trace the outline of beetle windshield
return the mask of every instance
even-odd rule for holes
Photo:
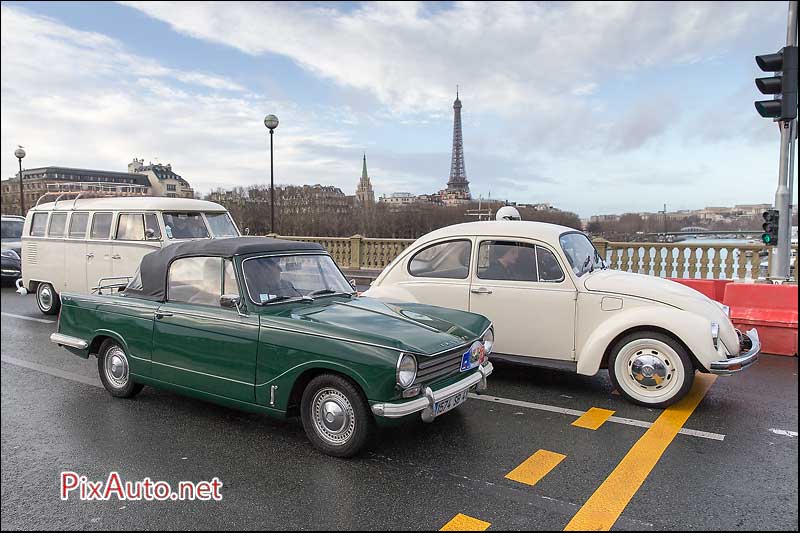
[[[2,241],[11,240],[20,240],[21,238],[23,227],[23,221],[19,220],[3,220],[1,225],[2,233]]]
[[[596,269],[601,269],[605,268],[605,263],[589,239],[583,233],[568,233],[560,236],[560,243],[574,273],[579,277]]]
[[[353,294],[353,289],[330,257],[326,255],[292,255],[288,256],[276,256],[247,259],[243,262],[243,272],[250,299],[257,304],[262,304],[307,297],[315,298],[321,296],[340,294]]]

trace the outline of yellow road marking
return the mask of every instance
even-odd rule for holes
[[[704,374],[696,374],[693,388],[683,399],[666,409],[636,443],[612,472],[565,527],[565,531],[582,530],[610,530],[618,518],[659,460],[671,442],[716,380],[716,376]]]
[[[491,524],[487,522],[459,513],[439,530],[442,531],[485,531]]]
[[[504,477],[508,479],[533,486],[559,464],[567,456],[560,454],[540,449]]]
[[[615,413],[615,411],[592,407],[570,425],[577,427],[593,430],[597,429]]]

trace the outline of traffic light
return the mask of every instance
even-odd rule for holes
[[[761,116],[767,118],[777,118],[783,120],[790,120],[797,117],[798,97],[798,46],[786,46],[777,53],[756,56],[755,60],[762,71],[777,73],[774,77],[756,78],[755,83],[761,94],[776,95],[775,99],[771,100],[755,101],[755,107]]]
[[[771,246],[777,245],[778,241],[779,217],[779,211],[775,209],[763,211],[763,216],[764,222],[762,226],[764,232],[761,237],[764,244]]]

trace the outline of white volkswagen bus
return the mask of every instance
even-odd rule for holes
[[[20,293],[35,292],[38,306],[43,314],[57,314],[60,307],[59,293],[63,291],[88,294],[99,285],[101,279],[133,277],[143,255],[177,241],[192,239],[236,237],[240,234],[227,210],[217,203],[192,199],[157,197],[107,197],[97,198],[58,200],[37,205],[28,211],[22,233],[22,277],[16,284]]]

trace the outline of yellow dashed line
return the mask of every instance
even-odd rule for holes
[[[697,374],[693,388],[683,399],[665,410],[639,440],[634,445],[623,459],[566,526],[565,530],[610,530],[679,431],[715,381],[716,376],[704,374]]]
[[[567,456],[545,450],[539,450],[505,476],[508,479],[533,486],[559,464]]]
[[[573,426],[593,430],[597,429],[615,413],[615,411],[592,407],[580,417],[571,424]]]
[[[487,522],[459,513],[439,530],[442,531],[485,531],[491,524]]]

